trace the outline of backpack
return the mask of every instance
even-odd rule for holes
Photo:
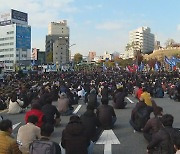
[[[56,154],[56,150],[54,142],[50,141],[38,140],[36,140],[32,142],[30,146],[30,154]]]

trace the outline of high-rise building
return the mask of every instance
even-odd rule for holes
[[[30,60],[31,58],[31,28],[28,24],[28,14],[26,13],[11,9],[9,12],[0,14],[0,63],[4,63],[4,71],[8,72],[9,71],[15,71],[15,69],[21,65],[20,61],[26,60]]]
[[[132,47],[133,45],[133,49],[138,50],[142,51],[141,52],[141,53],[146,54],[152,53],[154,49],[155,38],[154,34],[151,33],[151,29],[148,27],[141,27],[135,30],[130,32],[129,35],[129,43]]]
[[[60,22],[51,22],[48,27],[48,35],[46,37],[46,53],[52,52],[52,61],[55,64],[63,64],[68,63],[70,58],[69,51],[69,27],[67,26],[67,22],[68,21],[64,20]]]

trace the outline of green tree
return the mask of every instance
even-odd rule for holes
[[[82,61],[83,57],[80,53],[76,53],[74,56],[74,62],[76,63],[80,63]]]
[[[127,66],[133,64],[133,59],[129,58],[130,59],[119,59],[118,64],[123,67],[125,68]]]

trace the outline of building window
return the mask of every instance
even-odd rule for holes
[[[14,31],[10,31],[6,33],[9,35],[10,34],[14,34]]]

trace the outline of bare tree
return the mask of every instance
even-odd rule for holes
[[[167,48],[172,46],[174,43],[175,45],[175,43],[174,39],[169,38],[165,43],[165,47]]]

